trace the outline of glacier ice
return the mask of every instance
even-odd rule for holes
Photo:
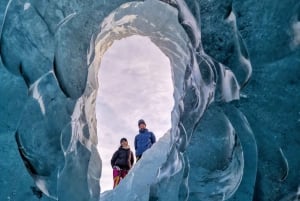
[[[1,155],[0,200],[38,200],[29,190],[33,184],[30,175],[38,188],[44,193],[43,200],[118,200],[121,192],[130,200],[293,200],[299,195],[299,157],[300,144],[296,137],[299,131],[299,55],[298,31],[300,3],[296,0],[287,2],[266,0],[259,2],[251,0],[239,1],[150,0],[127,3],[123,0],[105,1],[67,1],[3,0],[0,4],[0,83],[0,129]],[[95,99],[98,86],[97,73],[102,56],[114,41],[134,34],[148,36],[170,59],[172,67],[175,105],[172,114],[172,128],[155,147],[151,149],[117,189],[100,196],[101,160],[97,151],[97,139],[95,109]],[[136,176],[144,174],[144,168],[150,168],[149,176],[140,181]],[[157,158],[157,163],[151,164],[151,157]]]

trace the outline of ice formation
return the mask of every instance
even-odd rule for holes
[[[288,2],[276,1],[236,1],[152,0],[128,2],[124,0],[50,1],[20,0],[5,0],[0,2],[0,98],[1,163],[0,200],[37,200],[40,195],[42,200],[80,201],[85,200],[161,200],[166,201],[189,200],[292,200],[299,197],[299,155],[300,146],[296,136],[299,129],[299,54],[298,31],[300,3],[296,0]],[[114,41],[132,35],[148,36],[171,61],[175,103],[172,113],[172,128],[143,158],[116,189],[100,195],[101,160],[97,148],[95,101],[98,86],[97,73],[104,53]],[[247,87],[251,75],[253,79]]]

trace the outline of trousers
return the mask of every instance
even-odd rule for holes
[[[115,167],[113,169],[113,179],[114,183],[113,188],[115,188],[120,182],[128,173],[128,170],[125,170]]]

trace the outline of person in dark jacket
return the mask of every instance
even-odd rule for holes
[[[143,153],[148,149],[156,142],[156,138],[154,134],[146,128],[146,124],[144,120],[142,119],[141,118],[138,122],[139,132],[135,137],[134,143],[135,149],[135,153],[137,161],[141,158]]]
[[[114,183],[113,188],[115,188],[120,182],[128,173],[128,172],[131,168],[134,162],[134,158],[133,153],[130,149],[128,142],[126,138],[122,138],[120,141],[120,146],[118,149],[113,155],[111,159],[111,165],[113,169],[113,177]]]

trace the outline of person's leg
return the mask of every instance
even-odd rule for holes
[[[121,172],[121,176],[122,180],[128,173],[128,170],[122,170]]]
[[[120,177],[121,175],[121,170],[116,169],[118,168],[113,168],[113,179],[114,183],[113,188],[115,188],[119,183],[121,179]]]

